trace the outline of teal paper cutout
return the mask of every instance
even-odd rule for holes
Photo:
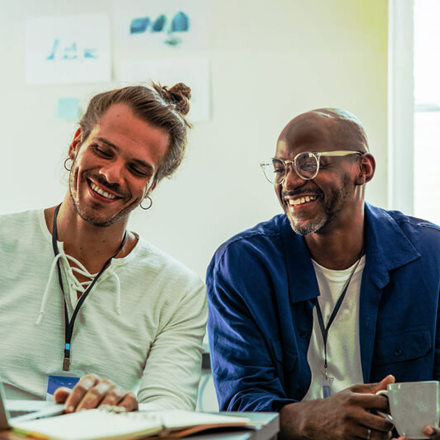
[[[59,119],[68,120],[77,120],[79,116],[79,103],[78,98],[59,98],[58,100],[56,117]]]

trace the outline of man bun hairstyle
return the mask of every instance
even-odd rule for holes
[[[155,176],[155,182],[159,181],[165,177],[169,177],[176,171],[183,159],[187,141],[187,129],[192,127],[185,116],[190,110],[191,89],[183,83],[179,83],[170,88],[152,82],[150,86],[130,86],[101,93],[94,96],[90,101],[86,110],[79,123],[83,134],[82,143],[86,140],[95,126],[103,115],[114,104],[126,104],[138,118],[167,133],[169,137],[169,145],[166,153],[159,166]]]
[[[183,115],[185,115],[189,112],[190,108],[189,100],[191,99],[191,90],[188,86],[183,83],[177,83],[170,89],[166,86],[162,86],[159,84],[154,84],[153,86],[156,91],[161,95],[163,99],[168,100],[174,104],[177,111]]]

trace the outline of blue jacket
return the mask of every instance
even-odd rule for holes
[[[285,215],[278,215],[271,220],[260,224],[230,239],[217,250],[208,269],[207,280],[210,314],[208,323],[213,373],[220,409],[231,411],[279,411],[285,404],[301,400],[309,389],[311,374],[307,361],[307,352],[313,324],[313,311],[319,291],[311,259],[303,237],[294,233]],[[365,241],[366,263],[361,283],[359,322],[361,364],[365,383],[375,382],[392,373],[398,381],[408,381],[440,379],[440,334],[438,316],[440,281],[440,228],[426,221],[406,216],[396,211],[387,211],[365,204]]]

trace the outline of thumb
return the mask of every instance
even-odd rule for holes
[[[371,385],[376,385],[376,387],[377,388],[373,389],[374,394],[381,390],[386,390],[389,383],[390,384],[391,384],[395,382],[395,379],[393,375],[388,375],[378,383]]]
[[[379,382],[375,383],[358,385],[355,385],[352,389],[353,392],[361,393],[365,393],[376,394],[379,390],[383,390],[387,389],[387,385],[395,382],[395,380],[394,376],[390,375],[388,375]]]
[[[67,399],[71,393],[72,390],[70,388],[64,387],[60,387],[55,391],[54,395],[54,399],[56,403],[64,403]]]

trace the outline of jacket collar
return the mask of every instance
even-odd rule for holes
[[[389,271],[393,270],[417,259],[420,255],[414,246],[403,232],[394,218],[386,211],[365,203],[365,239],[366,269],[375,285],[381,290],[389,281]],[[286,216],[284,216],[281,226],[281,233],[284,250],[290,297],[292,303],[300,302],[318,297],[320,293],[310,254],[303,237],[293,231]]]
[[[400,226],[396,221],[388,212],[384,210],[365,203],[365,238],[366,268],[372,280],[378,288],[383,288],[389,281],[389,272],[405,265],[421,257],[412,243],[402,231]]]

